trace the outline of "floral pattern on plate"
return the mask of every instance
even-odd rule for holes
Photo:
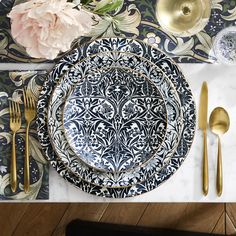
[[[134,48],[142,48],[138,51],[138,55],[142,54],[145,58],[149,60],[160,68],[173,83],[179,95],[182,107],[184,124],[180,142],[176,151],[169,161],[162,169],[146,181],[137,185],[119,189],[100,187],[87,182],[75,175],[66,167],[62,161],[58,160],[52,148],[47,132],[47,109],[50,96],[57,83],[66,72],[70,68],[77,62],[87,57],[87,48],[90,44],[86,44],[79,48],[74,50],[60,61],[53,69],[43,87],[38,104],[38,130],[39,138],[47,157],[50,161],[52,165],[63,178],[75,186],[88,193],[103,197],[120,198],[131,197],[145,193],[158,187],[162,183],[170,178],[180,167],[187,156],[192,144],[195,132],[196,120],[195,105],[190,87],[176,64],[171,59],[161,52],[158,49],[132,39],[102,39],[94,41],[94,48],[90,49],[96,53],[100,46],[103,45],[106,47],[106,51],[118,49],[116,45],[123,45],[123,51],[131,52],[136,54]]]
[[[122,68],[112,67],[105,70],[94,70],[94,72],[77,83],[67,98],[65,103],[63,115],[63,122],[68,143],[77,156],[84,162],[92,167],[101,171],[114,172],[126,171],[147,162],[157,151],[164,139],[166,134],[167,122],[167,113],[164,100],[157,87],[141,74]]]
[[[154,64],[150,65],[149,61],[132,54],[112,52],[113,53],[107,54],[102,53],[95,55],[80,62],[71,68],[55,89],[51,97],[51,101],[48,108],[48,127],[53,146],[60,160],[74,173],[83,179],[87,181],[100,186],[115,187],[121,187],[130,186],[142,182],[159,170],[160,170],[173,154],[179,142],[182,129],[182,115],[180,103],[178,96],[170,81],[167,78]],[[166,103],[168,118],[167,133],[164,141],[158,150],[150,161],[144,163],[131,171],[124,171],[117,173],[98,172],[84,164],[75,156],[73,151],[71,152],[70,146],[65,137],[63,122],[63,110],[61,109],[64,105],[67,95],[70,91],[71,87],[77,83],[93,70],[104,68],[104,66],[115,66],[131,68],[132,70],[136,70],[149,78],[159,89]],[[47,137],[46,132],[41,137]]]

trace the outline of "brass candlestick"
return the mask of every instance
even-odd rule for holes
[[[211,12],[211,0],[157,0],[156,11],[156,15],[160,25],[166,31],[176,36],[183,37],[187,37],[195,34],[201,31],[205,27],[209,20]]]

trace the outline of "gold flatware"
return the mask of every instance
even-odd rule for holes
[[[221,107],[216,107],[212,112],[210,116],[210,120],[209,123],[211,131],[217,135],[218,137],[218,148],[217,167],[217,174],[216,187],[218,196],[221,196],[223,188],[223,180],[222,161],[221,142],[220,137],[224,134],[229,130],[230,123],[230,119],[228,114],[226,110],[225,109]]]
[[[25,153],[24,170],[24,191],[27,192],[29,191],[30,183],[30,177],[29,158],[29,131],[31,122],[35,119],[36,115],[36,105],[34,100],[32,96],[26,88],[25,88],[23,92],[24,102],[25,111],[26,129]]]
[[[195,34],[201,31],[205,27],[209,20],[211,12],[211,0],[158,0],[156,7],[156,14],[158,21],[163,29],[177,36],[184,37],[190,36]]]
[[[17,175],[16,156],[16,134],[19,129],[20,129],[21,125],[21,116],[20,107],[19,103],[17,103],[13,101],[9,101],[10,122],[10,128],[13,134],[12,135],[12,146],[11,165],[11,172],[10,176],[11,176],[10,180],[11,182],[11,186],[12,192],[15,192],[17,187]]]
[[[203,132],[204,145],[203,150],[203,191],[204,195],[207,195],[208,193],[209,186],[208,167],[208,162],[207,143],[207,124],[208,106],[208,87],[206,82],[203,82],[201,90],[200,100],[199,115],[199,127]]]

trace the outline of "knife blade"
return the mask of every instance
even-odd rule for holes
[[[199,128],[203,130],[203,131],[207,129],[207,123],[208,107],[208,87],[206,82],[203,82],[201,90],[200,100],[199,113]]]
[[[199,127],[203,132],[203,140],[204,138],[203,146],[203,181],[203,192],[205,196],[208,194],[209,185],[208,166],[208,162],[207,143],[207,130],[208,102],[208,87],[206,82],[203,82],[201,90],[200,100],[199,113]]]

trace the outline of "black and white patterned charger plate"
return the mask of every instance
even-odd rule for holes
[[[99,39],[89,44],[85,44],[74,50],[67,56],[61,60],[53,69],[43,87],[38,104],[38,115],[37,119],[38,127],[38,136],[45,153],[52,165],[61,176],[69,182],[84,191],[95,195],[105,197],[120,198],[136,196],[152,190],[156,188],[174,174],[184,161],[191,147],[195,131],[196,119],[194,99],[189,85],[176,64],[167,56],[156,48],[155,48],[137,40],[124,38],[109,38],[105,39]],[[62,161],[58,160],[52,148],[49,137],[47,133],[47,109],[50,96],[56,84],[69,68],[71,68],[74,64],[92,54],[101,52],[102,51],[120,51],[129,52],[143,57],[155,64],[162,70],[173,83],[179,95],[182,107],[184,124],[180,142],[176,151],[167,164],[158,172],[146,181],[131,187],[117,189],[101,187],[91,184],[79,178],[69,171]]]
[[[160,170],[168,161],[175,151],[179,142],[183,125],[182,118],[181,105],[177,93],[172,84],[164,74],[160,70],[157,66],[151,64],[146,60],[137,56],[127,53],[119,53],[103,53],[97,54],[83,60],[70,69],[58,84],[51,96],[51,101],[48,108],[48,113],[49,133],[52,141],[51,142],[59,158],[72,172],[90,183],[101,186],[112,187],[127,187],[142,182]],[[73,86],[80,82],[86,76],[91,75],[90,72],[95,70],[102,69],[106,64],[108,68],[114,66],[131,67],[132,70],[136,70],[144,76],[151,80],[159,89],[165,101],[168,113],[168,122],[166,135],[164,141],[158,150],[152,158],[136,168],[129,171],[113,172],[99,172],[82,163],[70,149],[70,144],[66,141],[63,123],[63,107],[68,94]]]

